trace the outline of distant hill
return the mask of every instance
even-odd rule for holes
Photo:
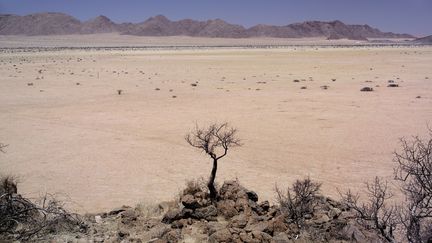
[[[432,35],[424,37],[421,38],[418,38],[412,41],[413,43],[420,44],[432,44]]]
[[[188,36],[211,37],[234,38],[263,37],[293,38],[312,37],[325,37],[329,39],[340,39],[367,40],[367,38],[415,38],[408,34],[400,34],[389,32],[384,32],[366,25],[347,25],[340,21],[323,22],[321,21],[309,21],[301,23],[295,23],[284,26],[262,25],[257,25],[250,28],[246,28],[240,25],[231,24],[219,19],[204,21],[198,21],[190,19],[185,19],[177,21],[172,21],[164,16],[160,15],[150,18],[140,23],[115,23],[105,16],[99,16],[93,19],[82,22],[75,18],[69,15],[61,13],[38,13],[24,16],[4,14],[0,16],[0,35],[49,35],[82,34],[107,33],[117,32],[121,34],[143,36]]]

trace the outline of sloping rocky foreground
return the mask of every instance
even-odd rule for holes
[[[219,190],[219,199],[214,204],[208,198],[208,194],[202,190],[185,190],[180,197],[179,203],[163,203],[152,209],[140,207],[133,208],[125,206],[107,213],[95,215],[87,215],[88,227],[85,232],[65,233],[48,237],[55,241],[78,242],[215,242],[385,242],[374,230],[368,230],[356,222],[354,212],[340,203],[329,198],[319,196],[313,213],[304,215],[300,226],[290,220],[277,205],[272,205],[267,201],[259,202],[257,194],[243,187],[236,181],[226,181]]]

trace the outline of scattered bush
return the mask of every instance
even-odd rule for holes
[[[341,195],[343,203],[356,212],[356,216],[358,220],[363,226],[374,229],[382,235],[387,241],[392,242],[394,241],[394,232],[398,224],[397,215],[397,206],[388,206],[388,201],[393,195],[388,189],[388,185],[387,181],[382,181],[379,177],[375,177],[373,183],[366,183],[367,192],[366,190],[367,199],[366,202],[360,203],[358,194],[353,194],[350,190]]]
[[[321,183],[314,182],[309,178],[307,178],[302,180],[298,180],[292,184],[292,188],[287,188],[286,193],[283,192],[276,186],[275,190],[278,204],[279,204],[281,213],[285,214],[289,220],[295,223],[299,226],[301,225],[306,214],[313,214],[316,204],[317,206],[319,190],[320,192]]]
[[[17,182],[14,176],[4,176],[0,178],[0,236],[26,241],[39,236],[45,236],[49,233],[65,230],[72,231],[78,229],[84,229],[86,228],[82,221],[77,214],[73,214],[64,209],[64,205],[53,196],[47,194],[35,203],[17,193]]]
[[[426,228],[430,228],[432,217],[432,131],[430,128],[429,133],[429,138],[423,140],[416,135],[410,142],[403,138],[401,139],[402,151],[394,153],[394,161],[398,164],[394,172],[396,180],[400,182],[401,188],[406,198],[406,203],[400,213],[400,219],[405,231],[408,242],[432,242],[432,234],[427,232]],[[427,241],[423,241],[424,237],[429,239]]]
[[[365,92],[369,92],[373,91],[373,88],[369,87],[364,87],[359,91]]]

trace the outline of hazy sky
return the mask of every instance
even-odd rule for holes
[[[260,23],[282,25],[309,20],[339,20],[351,24],[367,24],[385,31],[390,31],[402,33],[408,33],[420,36],[432,34],[432,0],[212,0],[84,0],[0,0],[0,13],[11,13],[21,15],[38,12],[63,12],[84,20],[100,15],[105,15],[116,22],[140,22],[151,16],[162,14],[173,20],[178,20],[184,18],[189,18],[201,20],[220,18],[232,23],[241,24],[247,27]]]

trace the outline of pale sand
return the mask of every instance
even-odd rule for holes
[[[185,180],[202,176],[207,177],[211,168],[211,160],[185,143],[184,136],[196,124],[205,124],[215,121],[227,121],[237,127],[244,146],[230,151],[220,162],[217,181],[238,178],[244,185],[258,192],[262,199],[274,200],[274,183],[284,187],[297,179],[308,175],[324,183],[323,191],[336,197],[338,188],[361,188],[364,181],[378,175],[392,179],[392,153],[398,146],[398,137],[425,133],[432,120],[432,47],[418,48],[349,48],[323,49],[307,48],[268,50],[221,50],[133,51],[70,51],[0,54],[0,142],[8,144],[7,153],[0,155],[0,172],[17,174],[21,177],[20,191],[34,198],[44,192],[65,193],[76,203],[73,207],[80,212],[105,210],[125,204],[132,205],[141,202],[154,202],[172,199],[184,185]],[[388,79],[394,79],[402,87],[386,88]],[[373,87],[375,92],[359,92],[364,85]],[[321,85],[330,85],[329,90],[320,89]],[[117,95],[117,89],[125,90],[122,96]],[[306,79],[295,84],[293,79]],[[189,85],[198,81],[197,88]]]

